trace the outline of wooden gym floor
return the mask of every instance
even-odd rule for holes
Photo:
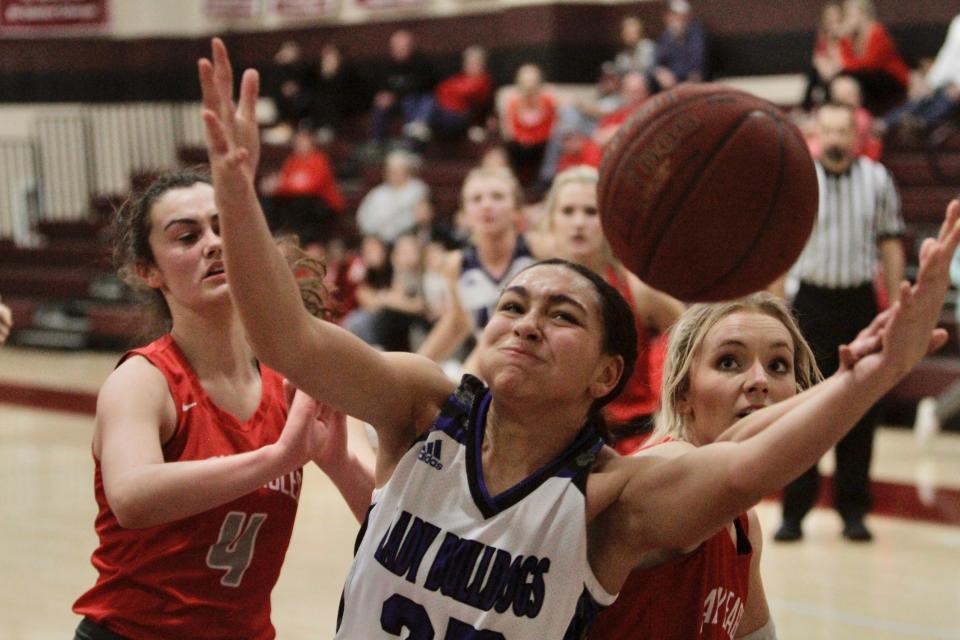
[[[923,448],[918,446],[909,430],[881,429],[873,468],[878,514],[867,519],[877,540],[868,546],[845,543],[840,537],[840,521],[832,510],[818,509],[805,522],[806,539],[800,544],[778,545],[769,539],[780,518],[776,503],[764,501],[759,508],[766,535],[762,566],[766,589],[780,639],[960,640],[960,434],[943,434]],[[0,352],[0,503],[2,510],[0,577],[0,618],[4,637],[32,640],[70,639],[79,619],[69,610],[74,599],[96,580],[88,558],[95,545],[91,453],[93,395],[114,364],[116,355],[97,353],[52,353],[5,347]],[[332,637],[342,581],[349,566],[357,524],[323,474],[311,467],[306,473],[299,514],[285,565],[273,597],[273,617],[280,639],[289,640]],[[829,472],[829,455],[823,466]]]

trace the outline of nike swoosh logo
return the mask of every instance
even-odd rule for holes
[[[183,413],[191,409],[196,406],[197,406],[198,402],[194,402],[190,403],[185,403],[181,405],[181,409]]]

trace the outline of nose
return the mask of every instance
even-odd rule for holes
[[[203,252],[205,257],[210,258],[217,258],[221,256],[222,252],[222,241],[218,233],[216,233],[212,228],[206,230],[204,234],[204,247]]]
[[[747,372],[745,383],[745,391],[748,393],[759,393],[766,395],[769,391],[769,380],[766,369],[761,362],[757,361],[753,365]]]
[[[538,323],[532,312],[528,312],[516,319],[513,329],[514,334],[518,337],[523,340],[539,341],[541,337],[541,331]]]

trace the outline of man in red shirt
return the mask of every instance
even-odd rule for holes
[[[308,245],[330,235],[337,220],[345,205],[344,198],[337,184],[331,164],[326,154],[315,143],[311,130],[299,130],[293,138],[293,151],[283,163],[275,187],[263,189],[273,195],[271,225],[272,229],[292,232],[298,234],[303,245]]]
[[[438,84],[435,91],[435,107],[431,117],[431,127],[434,133],[442,135],[462,134],[472,125],[483,126],[492,109],[493,81],[486,68],[487,56],[485,49],[479,46],[471,46],[464,50],[462,71],[447,78]]]

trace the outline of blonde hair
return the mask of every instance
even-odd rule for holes
[[[759,292],[739,299],[717,303],[703,303],[693,305],[686,310],[670,330],[668,351],[664,362],[661,395],[661,403],[656,416],[656,425],[651,438],[656,439],[668,436],[676,439],[687,440],[687,421],[677,408],[679,402],[689,390],[691,368],[700,351],[704,339],[709,330],[725,317],[738,312],[758,313],[769,316],[779,321],[790,333],[794,346],[794,371],[797,393],[821,381],[822,376],[811,350],[789,309],[781,299],[767,292]]]
[[[523,190],[518,180],[512,171],[508,167],[486,166],[479,166],[470,170],[463,180],[461,190],[461,207],[465,202],[465,191],[467,186],[471,181],[482,178],[496,178],[504,180],[509,186],[514,199],[515,209],[519,211],[523,206],[524,199]]]
[[[545,221],[547,228],[542,230],[548,234],[553,232],[555,218],[558,208],[559,194],[564,187],[571,184],[587,184],[597,187],[599,180],[598,170],[594,167],[587,165],[576,165],[557,174],[554,178],[545,200],[547,215]],[[605,258],[618,269],[622,266],[616,258],[605,236],[602,241],[602,250]]]

